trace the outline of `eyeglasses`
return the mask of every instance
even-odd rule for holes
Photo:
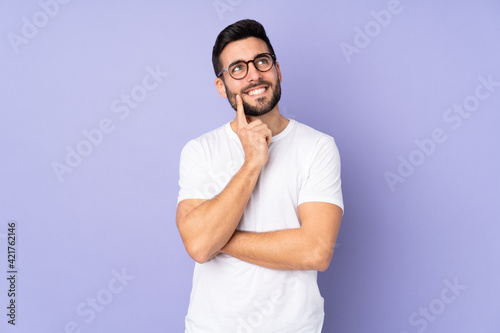
[[[255,68],[261,72],[265,72],[270,70],[274,64],[276,60],[275,54],[263,53],[256,56],[253,60],[245,61],[237,61],[232,63],[226,68],[221,71],[216,77],[220,77],[224,71],[227,71],[230,76],[234,79],[239,80],[245,78],[248,72],[248,65],[251,61],[254,64]]]

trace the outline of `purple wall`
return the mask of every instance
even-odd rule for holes
[[[500,44],[499,1],[395,1],[248,1],[242,0],[89,2],[61,0],[19,1],[7,0],[0,3],[0,95],[2,120],[0,124],[0,268],[7,278],[8,222],[16,222],[16,327],[7,323],[9,280],[0,283],[1,332],[182,332],[190,292],[193,263],[184,250],[175,225],[179,151],[187,141],[232,119],[234,112],[216,92],[210,52],[219,30],[241,18],[254,18],[265,24],[283,73],[283,95],[280,108],[284,114],[334,136],[341,153],[345,212],[336,250],[330,270],[319,274],[320,289],[326,300],[325,333],[500,332],[499,198]]]

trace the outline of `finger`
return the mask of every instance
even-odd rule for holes
[[[266,140],[268,147],[271,142],[272,140],[272,132],[269,128],[266,135]]]
[[[257,119],[248,124],[247,128],[256,131],[265,132],[270,129],[269,128],[268,125],[264,123],[259,119]]]
[[[239,95],[236,95],[236,103],[237,107],[236,114],[238,128],[241,128],[247,125],[248,125],[248,123],[245,115],[244,110],[242,99]]]
[[[259,120],[250,123],[247,127],[248,130],[259,132],[265,140],[268,146],[271,142],[272,138],[272,132],[266,124],[262,123],[256,124],[261,121]]]
[[[267,128],[267,125],[263,123],[260,119],[257,119],[253,121],[249,123],[248,122],[247,129],[258,130],[256,131],[263,129],[263,128]]]

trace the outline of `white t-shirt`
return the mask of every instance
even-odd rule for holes
[[[287,271],[270,269],[245,262],[224,253],[203,264],[196,263],[188,313],[185,319],[186,333],[264,333],[321,333],[324,315],[323,300],[317,285],[317,271]],[[333,138],[291,119],[288,126],[280,133],[272,138],[269,148],[269,160],[262,170],[237,229],[246,231],[261,232],[300,227],[298,207],[301,203],[315,201],[331,203],[343,208],[340,174],[340,157]],[[244,162],[244,151],[237,135],[228,123],[223,126],[187,143],[181,152],[178,202],[187,199],[210,199],[222,191]]]

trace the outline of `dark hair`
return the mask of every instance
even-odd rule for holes
[[[241,20],[230,25],[220,32],[214,44],[212,55],[212,59],[215,75],[219,74],[222,69],[222,65],[220,60],[220,56],[223,50],[229,43],[251,37],[255,37],[264,41],[267,45],[269,52],[274,55],[274,50],[266,34],[264,27],[257,21],[249,19]]]

